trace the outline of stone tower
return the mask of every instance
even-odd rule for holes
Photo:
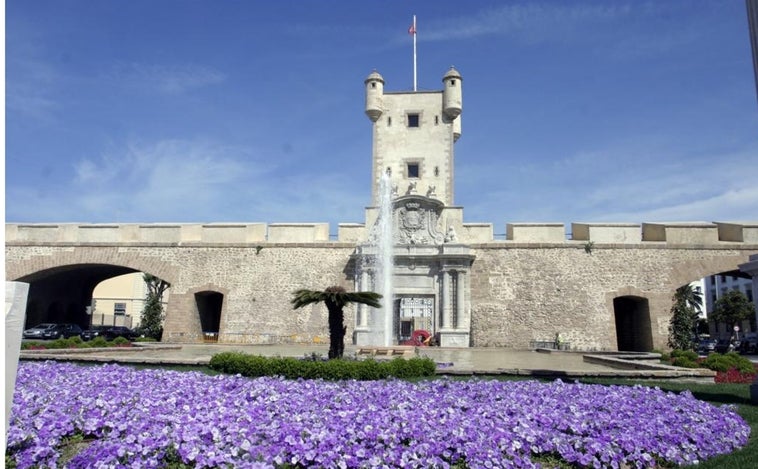
[[[356,314],[354,340],[357,345],[374,345],[379,328],[385,343],[402,344],[418,336],[418,332],[431,333],[442,346],[470,346],[470,268],[475,256],[469,247],[459,242],[456,232],[462,232],[462,207],[454,207],[454,144],[461,135],[462,77],[453,67],[442,78],[443,89],[436,91],[411,91],[385,92],[383,77],[374,70],[364,81],[366,89],[366,113],[372,123],[372,206],[367,208],[366,223],[368,238],[365,243],[358,246],[353,257],[357,266],[355,281],[356,291],[376,290],[387,282],[386,274],[383,259],[387,250],[380,248],[379,238],[387,239],[387,235],[378,235],[382,217],[392,217],[391,298],[383,298],[384,309],[378,311],[359,304]],[[388,174],[392,188],[390,214],[380,216],[382,178]]]
[[[398,195],[421,194],[437,199],[448,206],[453,204],[454,186],[454,144],[461,134],[462,90],[462,77],[452,66],[443,78],[443,91],[416,91],[384,92],[384,78],[375,70],[366,79],[366,114],[373,123],[372,174],[372,202],[376,205],[380,178],[385,173],[389,173]]]

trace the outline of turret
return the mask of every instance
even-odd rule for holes
[[[444,76],[442,81],[444,85],[443,96],[443,110],[445,114],[449,119],[454,120],[462,113],[462,80],[461,76],[455,68],[451,67],[449,71]]]
[[[376,122],[383,113],[382,99],[383,97],[383,89],[384,81],[382,76],[375,70],[366,78],[364,82],[366,86],[366,105],[365,112],[372,122]]]

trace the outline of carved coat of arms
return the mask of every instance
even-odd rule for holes
[[[438,215],[432,206],[426,207],[421,197],[417,200],[413,200],[400,201],[396,209],[396,228],[395,235],[396,241],[400,244],[438,244],[442,242],[444,237],[438,232],[437,225]]]

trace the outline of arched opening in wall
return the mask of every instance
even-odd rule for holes
[[[647,298],[632,296],[615,297],[613,301],[617,341],[617,347],[619,351],[647,352],[653,350],[653,344],[649,305]]]
[[[143,273],[124,266],[104,264],[72,264],[39,271],[14,280],[30,283],[24,327],[25,331],[43,323],[71,324],[76,327],[68,328],[73,336],[96,325],[101,327],[124,326],[135,329],[139,324],[140,314],[146,298],[146,285],[143,279]],[[26,339],[45,338],[31,335],[24,334]]]
[[[202,291],[195,294],[195,300],[203,333],[204,342],[217,342],[220,328],[220,322],[224,296],[222,293],[211,291]]]

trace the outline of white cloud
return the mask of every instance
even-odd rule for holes
[[[758,221],[758,187],[753,185],[729,190],[714,196],[671,205],[665,205],[647,210],[637,210],[603,215],[604,219],[612,221],[626,220],[647,221]]]
[[[134,143],[118,150],[112,150],[96,158],[82,159],[75,166],[75,178],[55,195],[50,188],[8,187],[9,198],[19,202],[8,207],[8,219],[11,223],[31,220],[38,222],[259,222],[330,222],[332,232],[336,232],[338,222],[363,222],[363,208],[369,202],[370,188],[361,186],[363,181],[337,171],[323,172],[291,172],[288,167],[290,163],[250,148],[237,147],[208,141],[166,140],[148,144]]]
[[[130,86],[147,89],[153,89],[166,94],[181,94],[200,87],[222,83],[226,78],[224,74],[216,70],[207,67],[189,64],[175,65],[163,65],[132,62],[133,63],[119,63],[113,66],[108,73],[109,78],[125,83]]]
[[[424,41],[431,41],[472,38],[489,35],[516,35],[530,41],[537,41],[549,38],[562,38],[567,31],[601,21],[606,21],[628,15],[631,7],[624,5],[610,5],[605,3],[596,5],[576,4],[555,4],[547,5],[536,3],[526,3],[524,4],[510,4],[480,11],[476,14],[465,17],[457,17],[447,22],[430,25],[429,30],[425,30],[423,24],[419,28],[419,35],[423,35]]]
[[[484,166],[466,165],[457,172],[460,202],[466,206],[466,219],[474,215],[476,221],[501,223],[505,221],[534,222],[576,222],[591,221],[602,222],[693,221],[758,220],[758,167],[755,163],[758,152],[758,141],[746,144],[740,149],[718,153],[700,150],[671,153],[645,144],[643,135],[636,149],[621,145],[591,152],[584,152],[558,160],[553,164],[507,161],[501,158],[488,157]]]

